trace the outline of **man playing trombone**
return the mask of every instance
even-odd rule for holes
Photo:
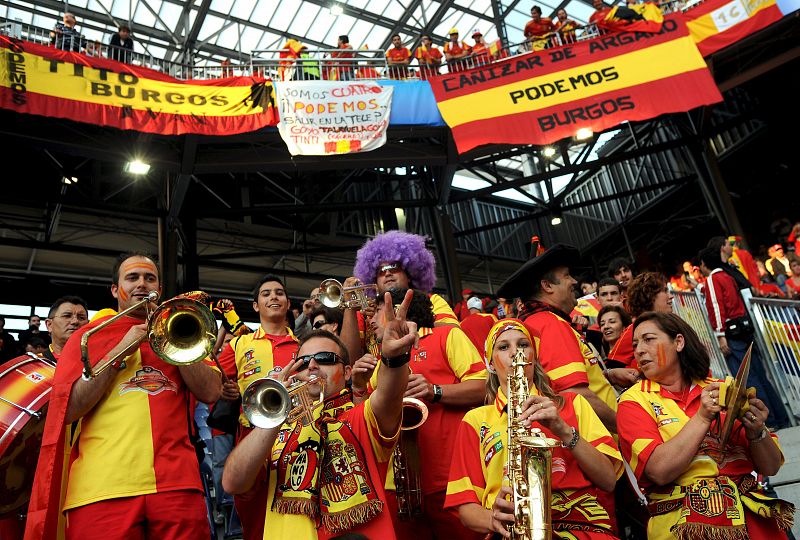
[[[223,477],[223,486],[230,494],[247,492],[265,464],[270,468],[268,498],[262,503],[266,505],[265,538],[291,538],[295,540],[330,538],[344,531],[363,533],[366,537],[396,540],[391,519],[385,510],[384,484],[387,464],[399,433],[403,394],[407,383],[410,352],[418,338],[416,325],[405,318],[412,296],[409,291],[395,315],[390,295],[386,294],[385,315],[388,320],[382,341],[382,363],[378,387],[368,399],[356,406],[347,385],[351,372],[347,349],[338,337],[326,331],[314,331],[301,342],[297,358],[279,376],[285,382],[290,375],[300,381],[310,381],[305,387],[311,395],[322,395],[322,404],[316,404],[297,421],[280,424],[282,417],[269,424],[276,427],[257,427],[238,444],[227,460]],[[246,396],[243,403],[246,411],[248,407]]]
[[[161,289],[158,267],[152,258],[142,255],[122,255],[114,266],[111,293],[117,300],[119,312],[130,311],[117,319],[102,318],[76,331],[65,346],[58,363],[28,517],[25,539],[57,538],[60,514],[66,513],[66,539],[125,539],[129,538],[208,539],[209,531],[195,451],[190,440],[187,410],[190,392],[202,402],[213,402],[221,396],[220,375],[204,362],[174,365],[156,355],[147,340],[150,306]],[[92,368],[89,378],[82,378],[82,337],[88,330],[105,324],[89,342],[87,356]],[[70,452],[68,465],[61,471],[66,448]],[[59,501],[63,481],[64,501]]]

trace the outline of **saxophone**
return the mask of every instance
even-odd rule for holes
[[[551,521],[551,488],[550,484],[552,456],[552,447],[559,445],[556,440],[545,436],[539,429],[527,429],[519,419],[523,404],[529,395],[529,387],[524,367],[529,364],[522,349],[516,349],[508,375],[508,451],[507,474],[512,492],[515,522],[510,530],[512,539],[525,540],[550,540],[552,536]]]

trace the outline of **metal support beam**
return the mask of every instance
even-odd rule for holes
[[[458,258],[455,249],[455,245],[452,224],[448,215],[444,212],[434,207],[429,207],[428,212],[432,230],[438,253],[438,261],[444,275],[446,288],[450,300],[454,302],[460,299],[461,282],[460,274],[457,262]]]

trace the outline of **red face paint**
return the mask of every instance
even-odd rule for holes
[[[662,369],[666,364],[666,355],[664,349],[663,344],[659,343],[657,349],[657,365]]]

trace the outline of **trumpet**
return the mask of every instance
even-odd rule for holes
[[[322,304],[329,308],[350,309],[357,309],[362,310],[375,305],[378,292],[377,285],[373,284],[344,287],[338,280],[331,278],[323,281],[320,285],[320,300]]]
[[[177,296],[164,302],[154,310],[150,311],[150,305],[158,300],[158,293],[152,290],[147,297],[84,333],[81,338],[81,355],[83,366],[83,380],[94,379],[118,360],[122,352],[92,366],[89,356],[89,338],[93,335],[127,314],[140,309],[144,306],[147,310],[147,331],[142,341],[147,339],[156,355],[169,364],[180,366],[192,365],[211,355],[216,341],[216,322],[211,311],[203,302],[208,296],[200,291]]]
[[[242,395],[242,408],[245,416],[252,426],[263,428],[271,428],[279,426],[285,423],[293,423],[302,418],[307,423],[312,423],[314,411],[324,403],[324,382],[313,375],[308,381],[296,381],[287,388],[280,382],[271,378],[260,378],[249,384]],[[320,385],[319,401],[315,402],[309,391],[309,385],[315,382]]]

